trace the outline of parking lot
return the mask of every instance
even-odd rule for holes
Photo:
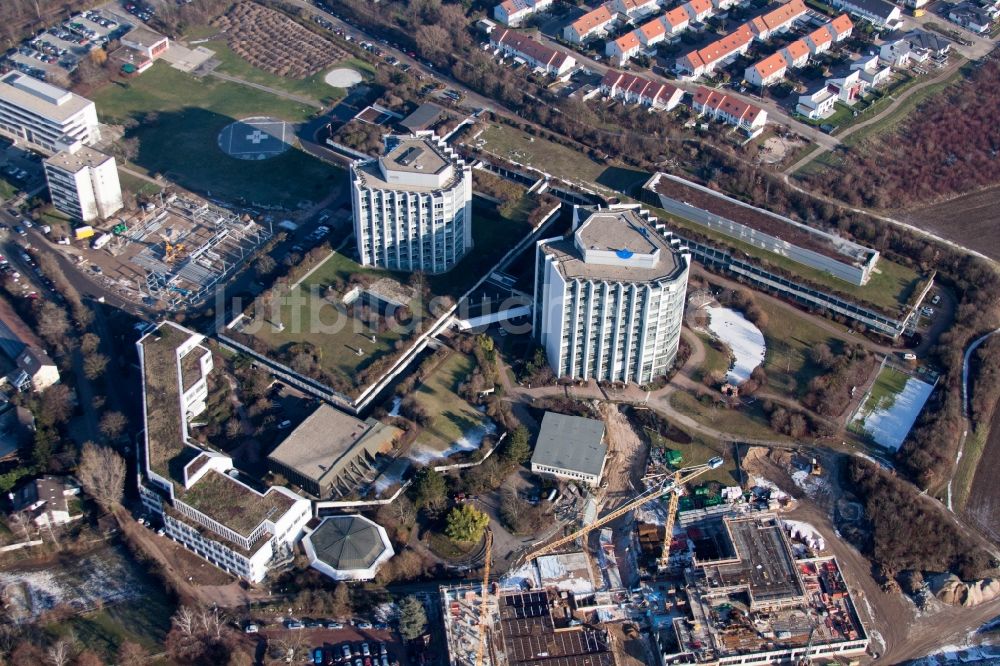
[[[294,620],[288,619],[259,629],[259,633],[268,641],[268,649],[272,656],[292,648],[296,654],[308,658],[309,663],[320,664],[342,664],[346,666],[389,666],[408,663],[404,647],[384,624],[376,628],[366,623],[345,624],[340,628],[336,628],[340,623],[324,620]],[[301,663],[300,659],[293,657],[293,661]]]
[[[119,38],[131,30],[132,25],[106,9],[88,11],[75,15],[63,22],[52,26],[7,52],[6,59],[10,66],[34,77],[58,82],[66,77],[77,68],[79,61],[96,48],[101,48],[111,41]]]

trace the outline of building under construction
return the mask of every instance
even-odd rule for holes
[[[592,623],[593,613],[576,608],[573,594],[552,589],[508,589],[488,596],[488,623],[482,660],[482,666],[614,666],[615,660],[610,649],[608,633],[598,624]],[[442,588],[442,605],[451,666],[476,666],[476,656],[479,643],[479,626],[481,598],[479,585]]]
[[[666,603],[668,608],[678,609],[670,622],[673,631],[658,632],[657,641],[665,664],[708,664],[752,666],[759,664],[792,663],[807,656],[811,658],[860,655],[867,649],[869,640],[835,558],[830,557],[796,560],[780,520],[774,514],[758,514],[746,517],[722,518],[700,526],[701,537],[695,543],[694,566],[685,571],[684,585],[677,598]],[[677,617],[681,608],[684,617]]]

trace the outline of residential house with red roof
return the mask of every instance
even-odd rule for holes
[[[774,34],[787,31],[795,22],[806,14],[807,10],[803,0],[788,0],[790,1],[769,12],[753,19],[749,23],[750,27],[757,39],[761,41],[766,41]]]
[[[781,52],[777,52],[746,68],[744,75],[744,79],[753,86],[763,88],[777,83],[783,79],[789,64]]]
[[[853,23],[847,14],[841,14],[828,23],[827,27],[830,32],[834,42],[840,42],[850,37],[853,31]]]
[[[679,104],[683,97],[683,90],[670,84],[651,81],[643,77],[613,70],[608,70],[601,83],[601,93],[608,97],[619,100],[627,104],[639,104],[657,110],[671,110]]]
[[[794,69],[803,67],[808,64],[811,52],[808,45],[804,39],[799,39],[790,43],[780,51],[781,55],[785,58],[789,68]]]
[[[691,21],[701,21],[712,15],[714,11],[714,7],[711,0],[689,0],[681,6],[687,11]]]
[[[508,30],[496,31],[491,35],[491,45],[508,55],[522,58],[533,68],[541,69],[546,73],[557,78],[568,75],[577,63],[574,58],[562,52],[542,44],[531,38],[526,34],[507,29]]]
[[[620,66],[625,64],[630,58],[638,54],[643,49],[643,45],[638,36],[638,29],[627,33],[616,39],[607,41],[605,53],[612,62]]]
[[[615,21],[615,16],[607,3],[586,14],[564,28],[563,35],[564,39],[575,44],[582,44],[590,39],[601,36],[606,33],[609,27]]]
[[[803,38],[809,48],[812,55],[817,55],[829,50],[833,42],[832,36],[827,25],[824,25],[811,32]]]
[[[767,118],[767,112],[754,105],[706,87],[701,86],[696,90],[692,105],[698,116],[707,116],[721,122],[732,125],[745,133],[751,138],[757,136],[763,131]]]
[[[611,4],[613,11],[624,15],[633,20],[643,18],[657,12],[660,6],[658,0],[612,0]]]
[[[693,51],[677,59],[675,66],[678,72],[697,78],[704,74],[710,74],[718,66],[746,53],[753,40],[753,34],[748,24],[743,24],[738,29],[714,42],[702,49]]]
[[[668,35],[675,35],[683,31],[688,28],[690,20],[687,10],[682,6],[673,9],[665,13],[661,18],[667,31]]]

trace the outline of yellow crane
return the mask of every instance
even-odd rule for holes
[[[661,556],[658,562],[658,569],[662,571],[668,568],[668,562],[675,518],[678,509],[679,501],[679,495],[677,491],[680,481],[680,472],[675,472],[673,476],[674,480],[674,489],[670,494],[670,498],[668,508],[668,514],[665,525],[665,532],[663,546]]]
[[[476,666],[481,666],[483,662],[483,658],[486,641],[486,629],[488,621],[489,591],[489,579],[491,566],[493,539],[492,531],[487,527],[485,533],[485,557],[482,584],[478,632],[479,634],[479,640],[476,657]]]
[[[570,543],[596,529],[600,528],[619,517],[678,488],[711,469],[717,468],[723,464],[723,458],[714,456],[708,463],[680,469],[673,475],[664,475],[658,478],[658,482],[638,495],[629,502],[599,519],[568,535],[528,553],[518,565],[523,562],[529,562],[537,558],[551,553],[563,546]]]

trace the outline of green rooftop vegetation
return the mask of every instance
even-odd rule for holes
[[[293,500],[275,489],[270,489],[262,495],[233,479],[214,470],[208,472],[193,486],[185,492],[182,498],[183,503],[200,512],[241,535],[247,537],[265,520],[278,518],[292,507]]]

